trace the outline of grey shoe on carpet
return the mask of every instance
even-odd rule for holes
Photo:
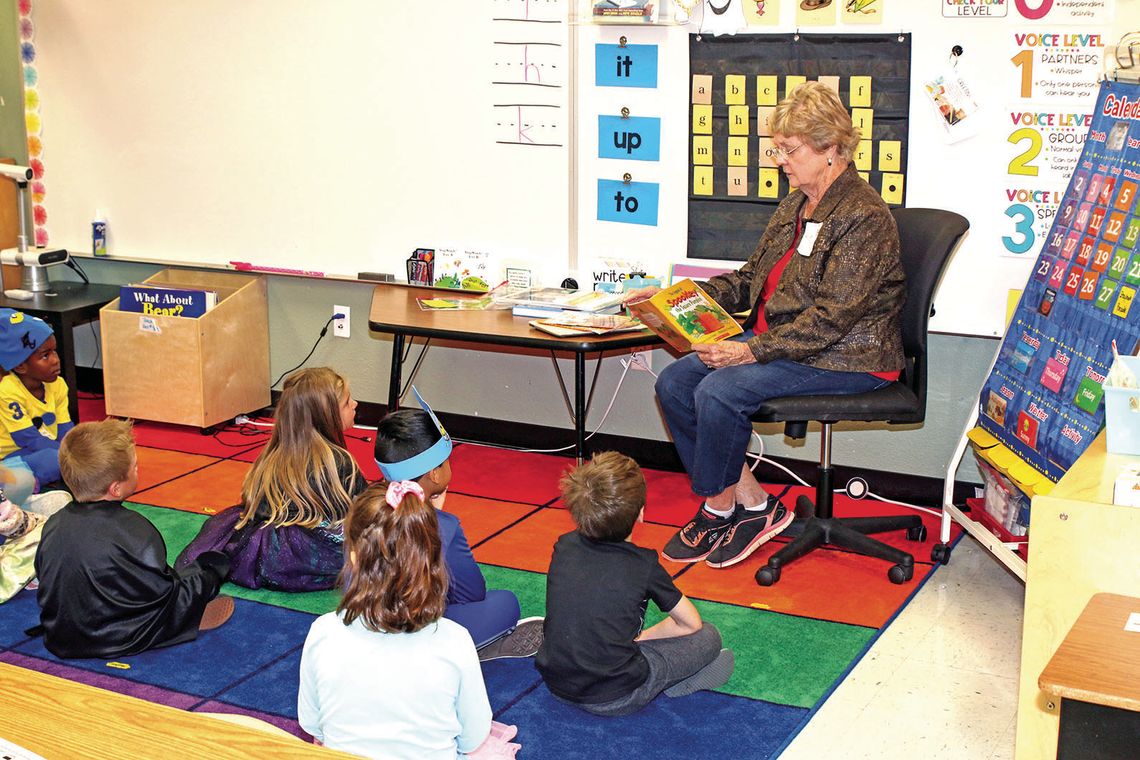
[[[508,658],[523,658],[535,656],[543,641],[543,617],[532,617],[519,620],[513,631],[487,644],[477,651],[480,662]]]
[[[730,649],[722,648],[716,658],[709,664],[691,676],[665,689],[664,693],[670,697],[679,697],[688,695],[701,690],[715,689],[726,684],[734,671],[734,655]]]

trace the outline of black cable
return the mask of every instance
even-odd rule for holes
[[[90,280],[82,268],[77,261],[69,257],[64,263],[81,277],[84,283],[90,284]]]
[[[319,335],[311,350],[301,362],[292,368],[282,373],[275,382],[271,384],[270,389],[272,389],[279,384],[284,377],[290,373],[303,366],[314,353],[321,340],[327,333],[328,328],[337,316],[335,314],[330,317],[321,330]]]

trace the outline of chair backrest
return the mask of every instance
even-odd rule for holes
[[[907,278],[906,299],[901,319],[902,335],[906,365],[901,381],[910,387],[924,409],[927,381],[927,329],[932,310],[933,295],[949,257],[959,241],[969,228],[968,220],[954,212],[939,209],[917,208],[896,208],[891,210],[898,228],[902,264]]]

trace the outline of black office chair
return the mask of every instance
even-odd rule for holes
[[[797,514],[815,512],[803,524],[799,535],[769,558],[768,563],[756,572],[756,581],[766,587],[778,582],[783,566],[820,547],[828,544],[896,563],[888,571],[889,580],[900,585],[913,577],[913,556],[867,536],[867,534],[906,529],[908,540],[925,541],[926,531],[918,515],[847,518],[833,518],[833,471],[831,465],[831,442],[832,424],[843,421],[880,422],[903,424],[923,422],[925,415],[927,377],[927,327],[934,291],[949,256],[969,227],[969,222],[957,213],[937,209],[903,208],[892,210],[899,230],[902,264],[906,274],[906,301],[901,319],[905,366],[898,382],[865,394],[785,397],[766,401],[751,418],[757,422],[785,422],[785,435],[797,439],[805,438],[809,421],[819,421],[822,425],[815,505],[806,495],[797,499]]]

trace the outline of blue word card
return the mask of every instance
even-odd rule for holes
[[[598,179],[598,220],[653,226],[657,226],[659,198],[659,183],[634,182],[627,183],[620,180],[610,180]]]
[[[658,45],[631,45],[597,44],[595,48],[595,86],[657,88]]]
[[[654,117],[629,117],[598,115],[598,157],[650,161],[658,161],[660,156],[661,119]]]

